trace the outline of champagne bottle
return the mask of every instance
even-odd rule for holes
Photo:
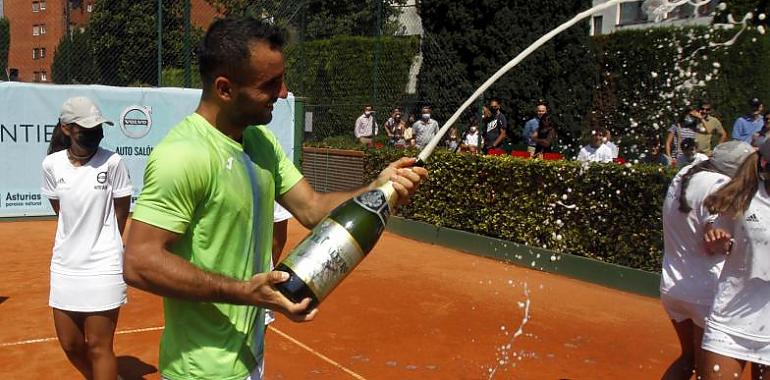
[[[341,204],[327,216],[276,266],[275,270],[289,273],[290,278],[286,281],[276,285],[277,289],[290,300],[296,303],[308,297],[312,300],[307,310],[312,310],[330,294],[336,287],[364,258],[375,245],[383,231],[398,198],[391,181],[386,184],[357,196]]]

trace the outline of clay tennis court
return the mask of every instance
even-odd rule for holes
[[[299,325],[280,317],[267,334],[266,379],[657,379],[679,352],[676,337],[658,300],[623,292],[551,274],[526,269],[386,233],[372,253],[323,304],[315,322]],[[47,305],[50,251],[55,228],[55,221],[0,222],[0,301],[0,372],[2,379],[78,379],[78,374],[67,361],[56,340],[50,310]],[[162,307],[160,298],[131,288],[128,303],[121,312],[115,346],[123,379],[157,379],[158,341],[162,331]],[[307,232],[292,220],[287,247],[293,247]]]

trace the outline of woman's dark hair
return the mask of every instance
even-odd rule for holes
[[[197,50],[197,54],[199,61],[199,70],[203,84],[204,90],[213,84],[214,79],[219,76],[224,76],[236,82],[247,65],[251,56],[250,44],[256,41],[262,41],[268,43],[271,48],[282,48],[286,39],[286,32],[279,27],[252,17],[242,16],[240,17],[229,17],[217,20],[210,26]]]
[[[51,154],[65,149],[69,148],[71,144],[69,137],[62,132],[63,125],[58,121],[56,126],[55,126],[47,152],[47,154]]]
[[[711,160],[706,160],[700,162],[692,167],[692,168],[682,175],[678,211],[685,213],[689,213],[692,209],[686,198],[686,191],[689,184],[690,180],[695,174],[706,171],[720,173],[720,172],[713,164]]]
[[[553,122],[549,115],[550,114],[545,113],[539,121],[539,128],[537,129],[553,128],[554,126]]]

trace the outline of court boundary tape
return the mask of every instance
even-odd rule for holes
[[[315,355],[323,360],[348,374],[354,378],[358,380],[366,380],[364,377],[351,370],[317,351],[299,341],[285,333],[272,326],[268,326],[268,328],[298,346]]]
[[[273,326],[267,327],[282,337],[314,355],[358,380],[365,380],[367,379],[330,358],[315,350]],[[55,337],[47,337],[45,338],[31,339],[12,342],[0,343],[0,348],[7,347],[40,343],[55,341],[59,338]],[[115,331],[115,335],[123,335],[146,332],[162,330],[165,326],[159,326],[157,327],[153,327]]]

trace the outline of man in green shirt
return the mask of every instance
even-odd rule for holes
[[[697,153],[702,153],[711,156],[713,147],[726,141],[728,137],[720,121],[715,117],[711,115],[712,111],[712,104],[705,102],[700,105],[697,111],[693,111],[693,115],[700,121],[695,133],[696,149]]]
[[[369,187],[348,192],[322,194],[314,191],[282,151],[275,138],[265,127],[253,127],[269,123],[274,102],[288,94],[284,80],[283,29],[250,18],[226,18],[213,23],[204,37],[199,53],[203,93],[197,110],[173,128],[151,153],[145,173],[144,187],[135,208],[124,260],[124,278],[129,285],[164,296],[165,327],[160,346],[160,372],[164,379],[262,379],[264,323],[264,308],[270,308],[297,322],[312,321],[318,310],[306,311],[310,298],[294,304],[273,287],[289,278],[286,272],[268,272],[272,241],[273,202],[275,198],[305,226],[312,227],[339,203],[391,179],[401,201],[406,201],[428,175],[424,168],[412,167],[414,159],[404,158],[389,165]]]

